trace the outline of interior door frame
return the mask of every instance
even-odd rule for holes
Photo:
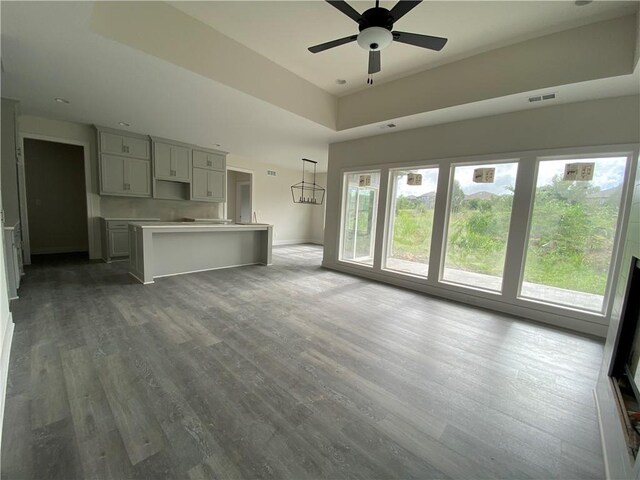
[[[90,143],[70,139],[29,133],[20,133],[19,137],[20,145],[20,150],[17,167],[18,175],[19,202],[20,212],[20,223],[22,239],[23,255],[23,262],[27,265],[31,265],[31,255],[29,233],[29,227],[27,207],[25,160],[25,149],[24,147],[25,139],[31,139],[79,146],[83,147],[86,204],[87,212],[87,223],[89,255],[90,258],[97,258],[98,252],[94,251],[94,232],[92,219],[95,217],[95,212],[98,210],[94,204],[92,196],[91,179]]]
[[[253,205],[255,183],[254,180],[254,171],[244,168],[227,165],[227,172],[231,171],[250,174],[249,175],[250,192],[249,199],[251,215],[250,222],[253,222],[253,218],[254,214]],[[227,206],[228,202],[228,198],[224,205],[224,214],[223,216],[226,220],[228,213]],[[233,222],[237,221],[234,217]],[[237,205],[236,207],[236,214],[237,212]],[[237,191],[236,194],[237,197]]]
[[[249,221],[251,221],[252,206],[251,191],[251,182],[246,180],[241,181],[236,181],[236,200],[235,204],[236,208],[235,209],[236,219],[233,220],[237,223],[242,220],[241,217],[242,208],[241,201],[241,192],[239,187],[246,185],[250,186],[249,187],[249,202],[250,216]]]

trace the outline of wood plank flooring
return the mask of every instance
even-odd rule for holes
[[[54,260],[28,267],[18,302],[13,303],[15,326],[3,431],[1,474],[3,479],[255,478],[276,479],[333,478],[379,479],[408,478],[601,479],[604,473],[592,391],[602,357],[602,344],[596,340],[322,269],[321,248],[313,246],[275,247],[273,267],[247,267],[166,278],[146,287],[128,279],[124,263],[103,264],[71,259]]]

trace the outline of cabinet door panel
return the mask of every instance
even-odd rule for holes
[[[128,229],[122,229],[118,230],[109,230],[109,257],[128,256],[129,254],[129,246],[128,242],[129,240],[128,233]]]
[[[120,135],[113,134],[105,132],[101,132],[100,136],[101,142],[100,148],[102,153],[122,154],[123,150],[123,137]]]
[[[184,147],[172,146],[171,151],[171,164],[173,172],[172,177],[178,180],[190,182],[191,177],[190,160],[191,154],[191,150]]]
[[[158,142],[154,142],[154,174],[155,178],[167,179],[171,179],[171,149],[172,147],[168,144]]]
[[[208,188],[209,196],[213,201],[220,202],[226,202],[226,172],[214,171],[208,171]]]
[[[101,153],[112,154],[138,158],[149,158],[149,141],[144,139],[129,137],[107,132],[100,132],[100,149]]]
[[[125,193],[124,168],[125,158],[107,155],[101,155],[101,193],[110,193],[114,194]]]
[[[128,186],[126,193],[138,196],[151,196],[151,185],[150,162],[146,160],[130,159],[125,159],[126,167],[126,172],[125,179]]]
[[[193,168],[192,193],[192,199],[197,200],[206,201],[210,201],[208,194],[209,189],[208,170],[200,168]]]
[[[221,154],[217,154],[209,152],[194,150],[193,153],[193,166],[196,167],[212,169],[217,170],[225,170],[226,166],[226,157]]]
[[[137,138],[129,137],[123,137],[124,154],[132,157],[148,159],[149,157],[149,141]]]

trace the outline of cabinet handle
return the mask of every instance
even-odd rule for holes
[[[124,185],[124,189],[126,190],[130,190],[130,185],[129,183],[125,183]]]
[[[207,166],[212,166],[212,162],[211,160],[207,160]]]
[[[170,170],[170,176],[176,176],[176,171],[174,170]]]
[[[208,191],[207,194],[208,197],[211,197],[212,196],[212,192],[210,191]]]
[[[122,148],[122,152],[125,153],[129,153],[129,146],[123,145]]]

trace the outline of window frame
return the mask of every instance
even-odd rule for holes
[[[382,186],[383,169],[378,167],[370,168],[365,167],[364,169],[348,170],[341,171],[341,186],[340,225],[338,233],[338,245],[337,258],[338,262],[369,269],[373,269],[375,265],[375,257],[377,249],[377,239],[379,215],[378,215]],[[350,259],[343,259],[344,231],[346,219],[346,211],[348,203],[348,186],[347,177],[355,174],[359,175],[374,174],[378,174],[380,178],[377,192],[375,205],[371,221],[372,229],[372,238],[371,242],[372,250],[371,255],[372,263],[368,264]],[[357,221],[356,223],[356,233],[357,231]]]
[[[339,215],[335,222],[336,230],[331,235],[331,248],[325,250],[324,267],[395,285],[426,294],[529,319],[598,336],[605,336],[615,295],[611,294],[606,310],[602,314],[518,298],[516,292],[523,259],[517,252],[524,252],[526,228],[531,207],[536,176],[534,172],[537,157],[555,157],[620,156],[631,155],[631,160],[622,194],[623,202],[619,217],[621,224],[613,269],[611,292],[615,292],[622,261],[622,241],[625,237],[629,223],[632,197],[640,153],[640,143],[545,148],[522,151],[507,148],[501,153],[463,155],[447,157],[434,155],[413,160],[401,159],[395,162],[381,161],[354,166],[337,167],[337,175],[341,193],[329,198],[327,206]],[[471,164],[508,162],[518,158],[519,164],[514,201],[514,210],[518,214],[512,216],[502,294],[438,281],[442,265],[441,243],[432,240],[428,279],[381,269],[381,249],[385,240],[384,229],[386,221],[388,169],[429,165],[439,165],[438,193],[434,216],[434,234],[443,234],[448,228],[445,224],[448,209],[449,185],[451,181],[451,166],[455,164]],[[376,252],[373,267],[339,260],[343,222],[343,211],[344,173],[381,171],[376,237]]]
[[[501,285],[499,290],[494,290],[483,288],[473,285],[467,285],[444,279],[444,274],[446,259],[451,213],[451,207],[454,183],[455,181],[455,168],[459,166],[477,166],[481,168],[484,165],[496,165],[514,163],[518,166],[514,183],[514,201],[517,194],[516,189],[521,170],[522,157],[518,157],[496,158],[494,161],[491,156],[483,156],[482,160],[473,161],[453,162],[449,163],[449,180],[447,192],[445,219],[441,245],[441,252],[438,273],[438,283],[441,285],[476,291],[485,294],[504,297],[504,282],[507,265],[508,253],[512,238],[513,216],[513,206],[511,211],[505,247],[505,258],[502,269]]]
[[[603,316],[608,316],[614,296],[613,289],[622,251],[622,231],[626,232],[630,198],[629,191],[631,187],[630,183],[635,173],[630,170],[637,167],[633,151],[607,151],[597,152],[557,155],[541,155],[535,157],[535,167],[532,182],[533,182],[531,199],[527,218],[525,240],[522,252],[522,257],[516,293],[516,300],[541,306]],[[616,231],[607,276],[607,280],[601,309],[598,311],[581,308],[574,306],[526,296],[522,294],[529,243],[532,227],[538,177],[541,163],[547,161],[585,160],[592,159],[615,158],[626,157],[624,176],[622,182],[622,188],[616,225]]]
[[[380,269],[385,273],[413,278],[419,280],[425,281],[433,277],[431,273],[431,252],[427,266],[427,275],[419,275],[388,268],[386,264],[391,241],[391,237],[392,231],[390,219],[392,214],[395,210],[396,198],[396,186],[392,179],[394,172],[405,170],[434,169],[437,171],[436,196],[434,202],[434,215],[430,242],[432,246],[437,235],[436,222],[436,210],[438,207],[439,197],[438,193],[442,168],[442,165],[430,161],[428,164],[421,163],[401,164],[399,166],[387,167],[387,176],[388,180],[387,184],[386,199],[385,218],[383,222],[384,227],[383,232],[384,239],[381,247],[381,262]]]

